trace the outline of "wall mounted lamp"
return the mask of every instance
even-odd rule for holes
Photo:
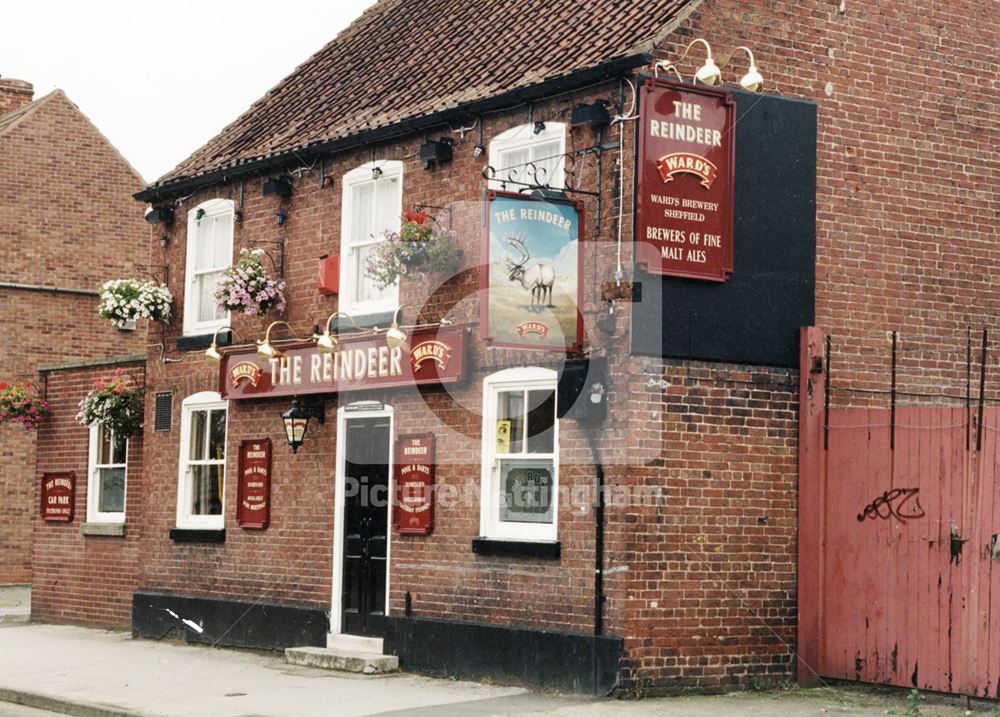
[[[168,226],[173,224],[175,216],[173,208],[164,206],[158,207],[151,207],[146,210],[145,219],[148,223],[153,224],[161,223]]]
[[[205,352],[205,356],[210,362],[219,363],[223,357],[218,343],[218,337],[221,331],[228,331],[232,334],[236,333],[231,326],[222,326],[217,328],[213,334],[211,345]],[[229,346],[232,342],[231,339],[225,344]]]
[[[284,208],[280,208],[275,216],[276,222],[279,226],[283,226],[287,220],[288,214]]]
[[[546,127],[545,123],[542,121],[538,121],[534,123],[533,134],[537,135],[545,131]]]
[[[323,353],[330,353],[335,349],[339,342],[338,336],[331,334],[331,322],[340,315],[350,320],[355,329],[361,330],[351,315],[338,311],[328,317],[325,324],[325,328],[322,334],[313,334],[312,338],[316,343],[318,352]]]
[[[372,170],[372,181],[376,181],[382,176],[383,172],[381,168],[377,166],[373,166]]]
[[[282,354],[270,341],[270,335],[271,331],[275,326],[282,325],[292,332],[292,327],[285,321],[279,320],[271,323],[267,328],[263,341],[257,341],[257,357],[260,362],[265,363],[274,358],[279,358]]]
[[[743,51],[749,56],[749,68],[747,72],[739,81],[740,86],[746,90],[751,92],[758,93],[762,91],[764,83],[763,78],[756,65],[752,51],[747,46],[740,46],[735,49],[729,59],[730,62],[738,51]]]
[[[707,53],[706,62],[697,71],[694,76],[694,81],[710,86],[716,86],[722,84],[722,76],[720,68],[714,61],[709,43],[701,38],[695,38],[686,48],[677,62],[685,58],[693,45],[700,43],[705,46]],[[758,93],[762,91],[764,83],[763,78],[757,67],[752,51],[747,46],[738,46],[723,63],[723,67],[728,65],[736,54],[741,51],[745,52],[749,58],[749,68],[739,81],[739,85],[744,89],[751,92]],[[684,81],[675,63],[667,60],[663,60],[656,63],[653,71],[658,74],[661,69],[667,72],[673,72],[679,81]]]
[[[325,424],[325,405],[323,399],[302,399],[295,397],[292,402],[292,407],[281,415],[286,433],[287,441],[295,454],[297,450],[303,443],[308,429],[308,423],[311,418],[316,418],[320,424]]]
[[[386,330],[385,337],[386,342],[390,349],[400,348],[405,346],[409,337],[406,331],[399,323],[400,317],[405,305],[401,305],[395,310],[391,326]],[[436,325],[439,326],[450,326],[453,322],[443,317]],[[378,329],[376,326],[375,330],[377,333]]]

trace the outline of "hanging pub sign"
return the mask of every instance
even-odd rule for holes
[[[281,355],[264,362],[259,361],[254,346],[225,352],[220,363],[219,391],[222,398],[232,400],[354,391],[368,389],[458,382],[463,377],[465,366],[465,329],[459,326],[434,326],[414,329],[403,347],[389,348],[383,334],[344,335],[331,353],[320,353],[312,340],[280,344]]]
[[[583,203],[561,199],[536,199],[520,194],[492,191],[486,194],[486,214],[481,283],[486,291],[485,299],[480,302],[482,332],[484,339],[496,346],[542,349],[576,352],[582,343],[582,255],[580,247],[580,233],[583,222]]]
[[[435,473],[434,438],[433,434],[402,434],[397,437],[395,448],[395,485],[394,524],[399,534],[425,535],[432,532],[434,507],[433,500],[433,489]]]
[[[724,90],[685,84],[661,78],[649,78],[641,85],[638,136],[635,243],[636,264],[647,273],[726,282],[733,271],[733,198],[735,142],[735,104],[730,94]]]
[[[41,516],[43,521],[58,522],[72,522],[74,515],[75,491],[75,473],[71,472],[43,473],[41,493]]]
[[[237,514],[237,523],[242,529],[265,529],[269,526],[270,506],[271,459],[271,439],[265,438],[254,440],[244,440],[240,443],[238,465]]]

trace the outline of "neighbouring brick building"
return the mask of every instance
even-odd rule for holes
[[[799,327],[814,325],[837,337],[836,374],[845,386],[883,390],[887,332],[899,331],[915,349],[937,346],[995,320],[997,199],[995,23],[973,23],[981,5],[937,2],[919,12],[891,3],[812,2],[763,4],[740,0],[533,3],[388,0],[378,3],[190,158],[135,196],[178,217],[173,226],[154,230],[151,264],[170,266],[177,319],[150,343],[146,368],[147,414],[140,469],[130,444],[128,495],[141,491],[125,520],[128,558],[110,576],[135,593],[78,620],[96,624],[131,623],[137,635],[261,647],[325,644],[327,633],[382,637],[406,669],[534,682],[587,691],[620,686],[641,694],[750,685],[792,678],[796,673],[800,402],[827,368],[821,357],[800,377]],[[403,276],[397,289],[378,290],[362,267],[373,237],[400,227],[400,214],[423,209],[454,230],[463,261],[453,276]],[[692,237],[644,228],[656,206],[660,217],[701,223],[730,204],[680,198],[695,173],[706,188],[734,164],[732,262],[707,281],[654,270]],[[698,128],[700,99],[719,95],[645,79],[674,73],[656,60],[672,59],[687,79],[704,59],[703,47],[678,60],[694,38],[706,38],[721,57],[749,45],[766,79],[762,96],[732,88],[747,60],[739,55],[721,69],[734,106],[720,138]],[[245,250],[258,248],[286,283],[287,310],[265,317],[219,313],[205,287]],[[433,522],[359,501],[394,489],[400,454],[435,455]],[[912,392],[966,380],[964,342],[961,355],[927,358],[900,375]],[[638,151],[653,139],[736,147],[732,158],[664,155],[655,166]],[[281,420],[297,394],[299,411],[322,411],[293,452]],[[36,614],[67,617],[80,592],[52,590],[35,598]],[[568,293],[561,279],[579,288],[578,325],[554,315]],[[397,306],[410,341],[399,355],[390,340]],[[642,178],[655,167],[665,190],[641,195]],[[221,368],[203,359],[215,336],[223,354]],[[537,308],[525,288],[557,287]],[[527,247],[551,266],[555,281],[529,262]],[[579,241],[558,244],[553,228],[579,232]],[[588,490],[608,487],[604,506],[593,507]],[[503,317],[518,315],[517,334],[503,334]],[[577,270],[554,246],[580,253]],[[53,423],[52,446],[70,442]],[[716,234],[698,238],[712,257]],[[340,333],[338,347],[322,335],[328,326]],[[517,219],[547,224],[535,233]],[[660,253],[639,255],[652,239]]]
[[[145,352],[145,336],[138,332],[119,332],[97,316],[97,290],[103,281],[134,272],[135,263],[145,266],[150,246],[141,211],[127,197],[144,180],[60,89],[34,101],[31,83],[0,77],[0,321],[6,341],[0,356],[0,380],[9,383],[33,382],[40,385],[39,366],[98,359]],[[35,435],[15,425],[0,426],[0,584],[31,583],[32,520],[35,513]]]

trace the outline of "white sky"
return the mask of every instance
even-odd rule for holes
[[[308,57],[323,46],[373,2],[369,0],[174,0],[156,4],[130,0],[0,0],[0,76],[32,82],[36,99],[60,87],[149,182],[158,178],[211,138]]]

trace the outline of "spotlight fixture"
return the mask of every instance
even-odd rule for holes
[[[748,55],[750,64],[747,73],[740,79],[739,83],[742,88],[750,92],[757,93],[761,92],[763,88],[764,82],[763,78],[756,65],[752,51],[747,46],[740,46],[735,49],[730,57],[730,61],[737,52],[742,50]]]
[[[276,223],[280,226],[284,225],[286,221],[288,216],[287,212],[284,208],[280,208],[275,216],[276,220]]]
[[[426,140],[420,147],[419,155],[425,170],[430,170],[437,166],[452,160],[453,154],[452,144],[450,139]]]
[[[534,123],[533,134],[537,135],[546,130],[546,124],[542,121],[538,121]]]
[[[579,105],[572,110],[571,119],[571,127],[583,126],[604,127],[610,124],[611,118],[608,108],[608,101],[599,99],[590,104],[585,104]]]
[[[330,353],[335,349],[339,342],[339,338],[335,335],[331,334],[331,322],[340,315],[350,320],[355,329],[361,330],[353,318],[353,317],[346,313],[338,311],[328,317],[325,324],[325,328],[323,334],[313,334],[312,338],[316,342],[318,353]]]
[[[195,219],[197,221],[201,221],[204,217],[206,213],[204,208],[199,208],[196,210]]]
[[[264,196],[277,196],[285,198],[292,196],[292,187],[291,178],[286,175],[280,177],[268,179],[264,182],[262,192]]]
[[[383,171],[380,167],[376,165],[371,169],[372,175],[372,181],[376,181],[383,175]]]
[[[306,400],[294,397],[292,403],[292,407],[281,415],[285,428],[287,441],[295,454],[297,450],[303,443],[308,427],[308,423],[311,418],[316,418],[320,424],[325,424],[325,407],[323,399],[315,399]]]
[[[386,342],[390,349],[395,349],[403,347],[406,344],[408,337],[407,333],[398,325],[398,317],[403,307],[398,307],[395,313],[392,324],[386,333]]]
[[[334,181],[332,176],[327,175],[322,178],[322,188],[329,188],[333,186]]]
[[[707,41],[701,38],[696,38],[687,47],[681,58],[682,60],[693,45],[700,42],[705,46],[707,53],[707,57],[703,66],[696,71],[695,76],[695,80],[709,86],[718,86],[721,82],[721,71],[714,61],[712,55],[711,47]]]
[[[152,207],[148,209],[145,214],[145,219],[148,223],[153,224],[161,223],[168,226],[174,223],[174,211],[171,207],[162,206],[158,207]]]
[[[160,243],[162,248],[165,249],[169,246],[170,241],[170,237],[169,233],[165,232],[160,236]]]
[[[473,157],[477,158],[481,157],[485,152],[485,147],[481,143],[476,145],[473,149]]]
[[[279,320],[271,323],[266,330],[264,341],[257,341],[257,358],[262,363],[266,363],[272,359],[280,357],[283,353],[275,347],[270,341],[270,331],[277,325],[283,325],[291,331],[292,327],[285,321]]]
[[[218,346],[218,336],[221,330],[233,330],[228,326],[221,326],[216,329],[213,335],[211,344],[205,353],[205,357],[212,362],[218,363],[223,358]]]

